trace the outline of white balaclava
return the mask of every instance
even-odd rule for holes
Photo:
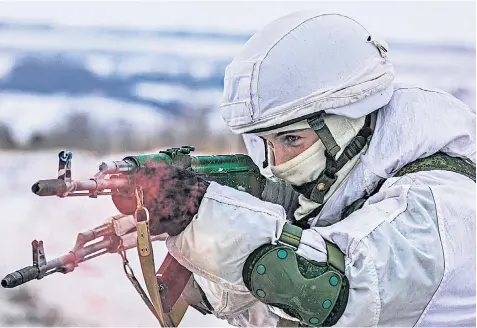
[[[393,90],[394,69],[388,58],[388,48],[386,42],[374,40],[366,29],[356,21],[344,15],[307,12],[295,13],[275,20],[253,35],[241,51],[227,67],[224,79],[224,90],[221,106],[222,117],[234,133],[243,134],[246,141],[248,136],[267,135],[281,129],[293,130],[298,126],[309,127],[308,120],[315,115],[322,115],[325,123],[342,152],[347,145],[364,125],[365,117],[388,103],[392,96]],[[303,153],[287,162],[277,166],[268,166],[272,174],[296,185],[312,181],[322,172],[326,162],[324,154],[325,145],[320,140]],[[326,199],[340,185],[359,159],[357,154],[343,166],[337,175],[338,179],[327,193]],[[266,150],[262,141],[261,155],[251,154],[252,158],[261,169]],[[340,157],[340,152],[334,158]]]
[[[279,165],[275,166],[273,149],[268,146],[267,157],[268,166],[263,169],[264,175],[271,179],[281,179],[295,186],[299,186],[316,180],[325,169],[326,163],[326,158],[324,154],[326,149],[322,141],[319,139],[302,153],[291,159]],[[358,133],[360,129],[364,126],[365,118],[352,119],[345,117],[332,115],[324,118],[325,122],[341,150],[335,156],[337,159],[342,154],[345,148]],[[359,160],[359,156],[354,156],[336,174],[337,178],[335,182],[324,196],[324,202],[345,182],[352,170]],[[299,201],[301,206],[294,215],[299,219],[311,212],[322,204],[317,203],[309,200],[304,196],[300,196]],[[276,133],[310,128],[308,122],[304,120],[272,131],[257,134],[261,137],[271,133]],[[365,147],[361,151],[362,154],[368,147]]]

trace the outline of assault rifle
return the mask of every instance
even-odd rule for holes
[[[102,162],[99,166],[99,170],[92,178],[85,180],[73,180],[71,172],[72,152],[63,151],[59,153],[58,175],[57,179],[40,180],[31,187],[32,192],[40,196],[57,196],[61,198],[79,196],[94,198],[105,195],[115,195],[127,197],[135,197],[137,201],[137,209],[134,216],[121,214],[113,216],[106,222],[88,231],[79,233],[74,247],[70,252],[47,262],[42,241],[32,241],[33,265],[8,274],[1,282],[3,288],[12,288],[35,279],[40,279],[57,272],[70,273],[81,263],[108,253],[119,253],[123,260],[123,268],[128,278],[161,325],[171,327],[179,324],[188,307],[181,295],[192,274],[183,267],[168,253],[161,266],[156,272],[154,263],[152,241],[165,239],[168,235],[151,236],[149,232],[149,213],[142,203],[142,188],[135,183],[134,175],[139,168],[156,163],[163,163],[176,166],[202,175],[205,179],[238,189],[259,197],[264,187],[265,179],[261,176],[258,168],[248,156],[240,154],[233,155],[195,156],[189,154],[196,149],[191,146],[183,146],[179,148],[172,148],[153,154],[126,157],[119,161]],[[125,250],[137,247],[142,270],[149,296],[143,290],[128,262]]]

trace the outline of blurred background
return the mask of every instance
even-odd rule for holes
[[[245,152],[243,141],[227,130],[218,109],[222,91],[224,70],[235,54],[256,30],[272,20],[297,10],[317,10],[347,14],[360,22],[377,38],[384,38],[390,46],[390,55],[397,72],[397,81],[440,88],[454,95],[475,110],[476,102],[475,74],[476,70],[476,7],[472,2],[151,2],[0,2],[0,194],[2,219],[0,223],[0,276],[31,264],[31,239],[44,239],[47,257],[57,257],[72,248],[77,233],[100,224],[117,212],[109,199],[46,199],[34,196],[29,188],[36,180],[56,177],[58,150],[64,149],[74,150],[73,178],[87,179],[94,174],[99,163],[106,159],[122,159],[125,155],[156,151],[167,147],[194,144],[200,154]],[[123,274],[119,255],[108,255],[81,265],[76,272],[66,275],[54,275],[12,290],[0,289],[0,326],[153,326],[157,323]],[[227,324],[210,316],[203,316],[192,309],[186,315],[183,326],[222,326]],[[157,262],[165,255],[165,247],[157,242]],[[135,253],[131,252],[131,261],[136,266]]]

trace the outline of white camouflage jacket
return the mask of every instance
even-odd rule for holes
[[[475,162],[475,112],[450,95],[441,91],[416,87],[396,86],[390,102],[378,111],[374,135],[367,150],[346,181],[328,201],[314,221],[312,228],[304,231],[297,253],[311,260],[326,261],[325,239],[336,244],[345,255],[346,275],[350,283],[349,304],[336,326],[475,326],[475,234],[476,204],[475,183],[465,176],[447,171],[431,171],[408,174],[400,178],[393,178],[393,174],[406,164],[439,151]],[[286,219],[284,210],[281,206],[262,201],[242,192],[212,182],[194,219],[184,232],[167,240],[168,249],[175,258],[192,272],[214,309],[214,314],[236,326],[276,326],[280,317],[292,319],[278,309],[263,304],[250,294],[242,281],[242,268],[247,256],[254,250],[265,243],[276,243]],[[355,200],[374,190],[379,180],[388,179],[377,193],[368,199],[363,207],[340,221],[341,211]]]

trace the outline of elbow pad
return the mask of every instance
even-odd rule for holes
[[[246,286],[257,299],[264,303],[281,309],[287,314],[300,320],[302,324],[310,326],[331,326],[335,324],[344,312],[348,300],[349,288],[349,283],[344,273],[344,257],[340,250],[332,244],[327,242],[328,260],[324,262],[310,261],[295,253],[295,248],[283,244],[275,245],[263,245],[250,254],[245,263],[242,274]]]

